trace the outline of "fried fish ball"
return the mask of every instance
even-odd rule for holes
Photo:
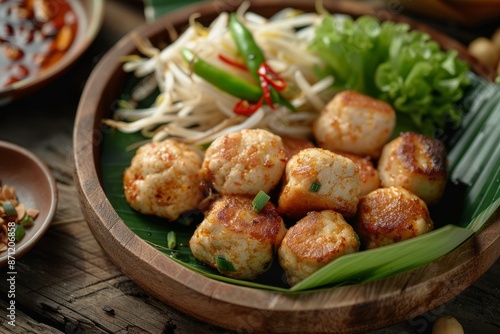
[[[388,188],[380,188],[361,198],[359,202],[355,229],[366,248],[371,249],[391,244],[418,236],[433,230],[433,222],[430,217],[428,209],[424,201],[410,191],[400,187],[390,187]]]
[[[441,198],[445,190],[447,179],[447,166],[446,149],[442,142],[420,134],[411,132],[406,132],[386,145],[383,150],[382,154],[378,163],[378,168],[382,187],[396,186],[400,186],[409,190],[425,201],[427,205],[436,204]]]
[[[347,158],[351,159],[355,163],[358,168],[361,191],[360,196],[364,196],[380,187],[380,180],[378,171],[373,164],[372,160],[367,156],[363,157],[358,155],[347,153],[341,152],[337,152]]]
[[[284,269],[288,283],[292,286],[294,285],[342,255],[350,254],[359,251],[360,243],[358,238],[352,227],[345,221],[342,215],[331,210],[327,210],[319,212],[310,212],[293,226],[288,230],[278,250],[278,257],[280,265]]]
[[[289,160],[285,169],[285,179],[278,200],[278,209],[280,213],[289,217],[299,219],[306,215],[308,211],[333,210],[341,213],[346,217],[352,217],[355,213],[361,190],[357,168],[353,161],[340,155],[321,148],[309,148],[300,151]]]
[[[325,107],[322,112],[313,125],[313,134],[319,147],[335,151],[342,151],[363,156],[368,155],[374,158],[378,158],[384,145],[388,142],[395,126],[396,118],[395,112],[389,104],[354,91],[344,91],[337,94]]]
[[[238,279],[253,280],[269,269],[274,259],[276,250],[281,242],[286,232],[286,228],[282,219],[278,214],[274,205],[270,201],[258,212],[254,211],[252,202],[253,198],[245,195],[227,195],[221,197],[212,204],[203,222],[198,226],[190,240],[189,245],[194,256],[201,261],[215,268],[224,275]]]
[[[279,183],[286,164],[286,156],[281,138],[266,130],[260,129],[247,129],[219,137],[210,145],[206,152],[202,167],[203,177],[222,195],[237,194],[244,194],[255,195],[261,190],[267,193]]]
[[[125,199],[133,209],[141,213],[154,215],[174,221],[183,213],[195,209],[203,196],[203,190],[200,186],[201,180],[200,172],[202,160],[197,153],[184,144],[171,140],[166,140],[158,143],[149,143],[142,146],[138,149],[129,166],[123,174],[123,179]]]

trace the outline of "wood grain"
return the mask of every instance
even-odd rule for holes
[[[89,80],[78,111],[74,136],[77,185],[83,211],[92,232],[99,243],[117,266],[144,289],[164,302],[203,321],[232,330],[247,330],[253,333],[353,333],[379,328],[410,319],[438,307],[457,295],[479,278],[498,258],[500,251],[500,221],[497,216],[487,230],[446,256],[425,267],[371,283],[290,295],[238,286],[216,281],[198,274],[170,260],[144,242],[129,229],[118,216],[106,198],[99,182],[99,165],[100,143],[97,139],[100,130],[99,123],[102,118],[109,116],[109,107],[122,88],[124,77],[118,60],[123,56],[136,51],[130,38],[125,38],[105,56]],[[164,38],[166,21],[179,28],[184,24],[191,11],[185,10],[156,23],[137,30],[138,36],[149,37],[153,40]],[[355,3],[335,2],[333,9],[356,15],[372,13],[371,9]],[[253,9],[265,15],[274,12],[284,4],[277,1],[255,1]],[[453,47],[467,60],[466,50],[457,43],[431,29],[426,29],[430,34],[443,41],[444,48]],[[211,4],[200,4],[193,9],[207,15],[206,19],[211,20],[221,9]],[[310,3],[305,1],[294,1],[294,7],[311,9]],[[479,73],[487,75],[482,66],[471,59],[471,66]],[[411,23],[411,19],[397,18]]]

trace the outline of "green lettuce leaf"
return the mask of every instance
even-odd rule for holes
[[[459,126],[464,112],[455,104],[463,97],[464,89],[470,84],[467,75],[469,71],[468,65],[458,57],[456,51],[442,51],[440,47],[428,34],[418,31],[410,31],[409,25],[401,23],[387,22],[380,23],[374,16],[362,16],[355,20],[344,16],[327,16],[316,29],[316,35],[309,48],[321,57],[327,66],[318,70],[321,76],[332,75],[335,79],[334,90],[355,90],[390,103],[399,115],[405,115],[404,120],[410,119],[415,130],[431,136],[439,129],[443,129],[447,124]]]

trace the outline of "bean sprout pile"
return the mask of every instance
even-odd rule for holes
[[[142,86],[132,92],[132,101],[136,102],[144,98],[144,92],[157,87],[160,92],[152,106],[142,109],[136,108],[134,103],[121,103],[114,115],[114,119],[105,119],[104,123],[126,133],[139,132],[154,143],[171,137],[190,145],[205,145],[222,135],[248,128],[264,128],[277,134],[298,137],[307,137],[310,133],[310,125],[334,94],[330,88],[334,78],[327,77],[320,80],[314,72],[315,67],[322,65],[322,61],[307,49],[314,35],[314,27],[321,22],[322,16],[316,13],[304,13],[290,8],[282,10],[269,19],[248,11],[248,4],[242,4],[235,13],[246,26],[261,49],[268,65],[286,81],[288,87],[281,94],[298,110],[294,111],[281,105],[276,105],[274,110],[264,104],[249,116],[235,115],[234,106],[240,101],[237,97],[227,94],[192,72],[191,65],[182,59],[181,48],[188,48],[205,61],[226,71],[250,81],[254,80],[248,71],[222,61],[220,55],[230,59],[238,59],[238,50],[228,28],[229,14],[223,11],[207,28],[196,21],[196,16],[191,16],[189,26],[181,35],[170,37],[174,41],[163,49],[156,48],[149,41],[136,38],[137,47],[142,56],[134,55],[126,57],[123,68],[127,72],[132,72],[136,77],[144,78]]]

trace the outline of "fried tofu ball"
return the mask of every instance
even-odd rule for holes
[[[241,131],[219,137],[210,145],[206,152],[202,167],[203,178],[207,180],[219,193],[224,195],[235,194],[242,194],[255,195],[261,190],[267,193],[280,182],[286,163],[286,156],[281,138],[264,129],[246,129]]]
[[[391,244],[418,236],[433,230],[433,222],[430,217],[428,209],[424,201],[411,192],[401,187],[390,187],[388,188],[380,188],[361,198],[359,202],[355,229],[366,248],[371,249]]]
[[[382,154],[378,163],[378,168],[382,187],[400,186],[409,190],[422,199],[429,205],[438,203],[444,192],[447,180],[447,162],[445,146],[442,142],[423,135],[418,133],[406,132],[386,145],[383,150]]]
[[[254,211],[252,202],[253,198],[245,195],[227,195],[221,197],[212,204],[202,223],[198,226],[190,240],[189,245],[194,256],[201,261],[215,268],[224,275],[239,279],[252,280],[268,270],[272,263],[277,249],[286,232],[286,228],[282,219],[278,214],[274,205],[270,201],[258,212]]]
[[[355,163],[358,168],[361,191],[360,196],[364,196],[380,187],[380,180],[378,170],[374,166],[372,160],[367,156],[363,157],[358,155],[347,153],[341,152],[337,152],[345,157],[351,159]]]
[[[203,196],[203,192],[200,186],[201,180],[200,172],[202,160],[197,153],[184,144],[171,140],[166,140],[158,143],[149,143],[142,146],[138,149],[129,166],[124,172],[123,179],[125,199],[132,208],[140,213],[154,215],[174,221],[183,213],[195,209]]]
[[[337,94],[325,107],[322,112],[313,125],[313,134],[319,147],[335,151],[342,151],[363,156],[368,155],[374,158],[378,158],[384,145],[388,142],[395,126],[396,118],[395,112],[389,104],[354,91],[344,91]]]
[[[360,243],[358,238],[352,227],[346,222],[341,214],[330,210],[326,210],[319,212],[310,212],[293,226],[288,230],[278,250],[279,263],[284,270],[287,278],[287,282],[292,286],[296,284],[329,263],[343,255],[354,253],[359,251]]]
[[[289,160],[285,169],[285,179],[278,200],[278,209],[280,213],[291,218],[299,219],[303,217],[310,211],[333,210],[341,213],[346,217],[351,217],[355,214],[361,188],[357,168],[353,161],[330,151],[319,148],[309,148],[300,151]]]

